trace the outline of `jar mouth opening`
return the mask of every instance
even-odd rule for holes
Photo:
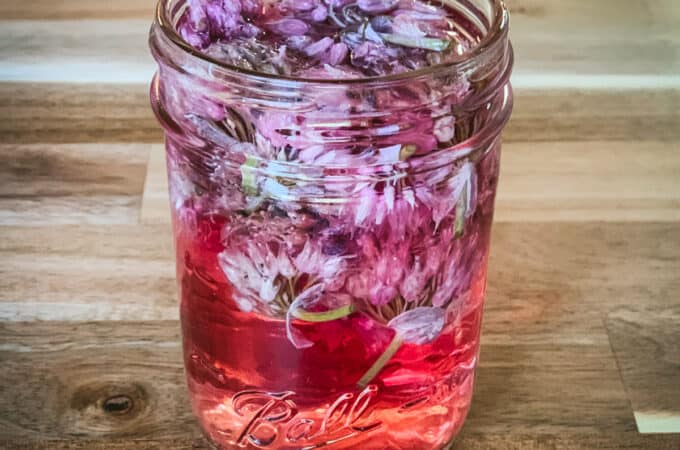
[[[169,41],[181,51],[203,62],[220,69],[255,79],[278,80],[303,84],[346,85],[355,85],[402,81],[418,78],[422,76],[435,75],[441,72],[460,71],[472,66],[495,48],[499,41],[507,39],[509,20],[508,10],[503,0],[487,0],[494,14],[488,30],[480,41],[469,51],[460,56],[452,58],[443,63],[405,72],[380,76],[369,76],[358,78],[313,78],[277,75],[246,69],[229,64],[214,58],[194,48],[179,35],[169,14],[169,5],[172,0],[159,0],[156,7],[155,23]]]

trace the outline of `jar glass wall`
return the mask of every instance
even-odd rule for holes
[[[444,447],[460,429],[470,404],[478,349],[491,229],[500,158],[500,135],[513,107],[509,78],[513,55],[507,39],[507,12],[499,0],[444,1],[474,42],[474,49],[454,60],[403,73],[348,79],[307,78],[267,73],[226,64],[191,47],[176,29],[186,11],[186,1],[161,0],[149,40],[159,68],[151,87],[152,106],[166,133],[167,162],[181,300],[181,316],[186,371],[193,408],[206,435],[221,448],[435,449]]]

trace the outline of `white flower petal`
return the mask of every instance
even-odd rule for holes
[[[388,324],[390,328],[394,329],[404,342],[419,345],[427,344],[435,340],[440,334],[444,327],[445,321],[445,314],[443,309],[435,307],[420,307],[407,311],[392,319]]]
[[[291,305],[286,314],[286,331],[288,339],[297,349],[302,349],[312,347],[314,343],[305,338],[293,325],[294,315],[296,311],[305,309],[314,304],[320,297],[323,291],[324,286],[319,284],[311,287],[298,295]]]
[[[395,188],[391,183],[387,183],[387,184],[384,189],[383,193],[384,197],[387,207],[387,211],[390,212],[392,211],[394,207],[395,195]]]
[[[415,208],[415,197],[413,192],[411,189],[407,189],[403,191],[402,192],[402,196],[407,203],[413,208]]]
[[[374,196],[372,188],[370,188],[363,192],[356,211],[355,222],[356,225],[359,225],[363,223],[369,215],[374,206]]]

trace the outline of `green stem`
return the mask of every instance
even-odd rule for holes
[[[379,373],[399,349],[403,343],[403,339],[396,333],[394,337],[386,349],[368,370],[360,379],[357,384],[359,388],[365,388]]]
[[[295,296],[295,290],[294,285],[295,285],[294,281],[290,278],[288,278],[288,283],[289,297],[291,304]]]
[[[257,165],[257,159],[251,156],[247,156],[246,161],[241,167],[242,183],[242,189],[245,194],[251,196],[257,194],[257,185],[254,171],[253,170]]]
[[[467,182],[462,191],[457,204],[455,213],[456,213],[455,219],[454,230],[454,237],[458,238],[462,236],[464,231],[466,211],[467,207]]]
[[[346,28],[348,25],[339,20],[335,14],[335,13],[332,2],[328,2],[328,16],[341,28]]]
[[[417,147],[412,144],[408,144],[401,147],[399,154],[399,158],[401,161],[405,161],[415,154]]]
[[[302,310],[296,310],[292,311],[292,315],[297,319],[308,322],[319,323],[332,321],[349,316],[355,311],[353,304],[349,304],[336,309],[322,312],[309,312]]]
[[[449,48],[450,44],[450,41],[436,38],[416,37],[412,37],[394,34],[384,33],[379,33],[380,37],[387,42],[405,47],[418,48],[441,52]]]

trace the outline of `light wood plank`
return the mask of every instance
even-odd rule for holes
[[[650,0],[628,1],[610,0],[600,1],[578,0],[572,1],[550,0],[507,0],[511,15],[511,36],[516,53],[515,85],[523,87],[562,87],[611,89],[678,85],[680,81],[680,30],[677,26],[680,16],[676,0]]]
[[[162,133],[149,106],[148,85],[99,85],[8,83],[0,83],[0,140],[5,143],[102,143],[121,142],[130,143],[162,142]]]
[[[560,436],[555,437],[549,436],[536,437],[517,435],[492,436],[483,434],[467,435],[465,429],[448,450],[610,450],[676,450],[680,442],[680,438],[675,436],[641,436],[635,433],[601,433],[594,435]],[[129,450],[165,450],[198,449],[206,450],[211,448],[204,439],[176,439],[174,440],[134,440],[94,441],[90,440],[72,441],[15,441],[0,443],[0,449],[27,450]]]
[[[614,0],[595,2],[584,0],[565,2],[558,0],[517,0],[508,2],[512,13],[512,37],[517,53],[514,83],[520,87],[583,88],[591,89],[655,87],[680,87],[680,33],[676,25],[680,15],[673,0],[629,1],[621,8],[621,2]],[[17,6],[16,0],[0,9],[0,18],[6,19],[0,27],[0,40],[10,44],[0,49],[0,58],[4,63],[0,69],[0,80],[55,82],[145,82],[150,78],[154,65],[146,50],[146,38],[153,15],[149,2],[132,7],[126,2],[113,14],[99,2],[87,7],[82,0],[70,0],[57,8]],[[63,19],[58,21],[8,19],[35,19]],[[574,29],[574,23],[578,23],[578,33]],[[80,18],[77,22],[66,20]]]
[[[165,147],[161,145],[154,145],[151,150],[147,168],[140,217],[141,223],[170,223],[170,208],[166,170]]]
[[[639,431],[643,433],[680,433],[680,354],[680,301],[670,301],[667,307],[651,307],[645,304],[633,305],[616,309],[609,314],[606,322],[612,344],[635,415]]]
[[[1,227],[0,232],[0,321],[57,320],[72,321],[79,320],[154,320],[177,319],[178,311],[171,229],[167,226],[146,227],[132,226],[53,226],[46,227]]]
[[[147,84],[90,85],[64,84],[0,83],[0,138],[5,142],[31,143],[38,142],[162,142],[162,133],[149,105]],[[503,134],[505,142],[630,140],[641,141],[680,141],[680,90],[594,91],[517,89],[515,97],[515,107],[512,118]]]
[[[503,150],[501,169],[501,179],[497,201],[496,220],[501,222],[566,221],[680,221],[680,143],[599,141],[575,143],[555,142],[513,143],[506,144]]]
[[[511,142],[504,145],[501,168],[501,179],[496,206],[496,222],[571,221],[575,222],[600,221],[680,221],[680,155],[678,143],[597,141],[593,142],[533,142],[529,143]],[[142,206],[142,221],[148,223],[170,223],[170,213],[164,162],[164,149],[160,146],[154,146],[148,168]]]
[[[150,81],[155,68],[147,43],[149,27],[153,18],[150,13],[148,19],[110,20],[17,21],[0,21],[0,39],[4,44],[0,49],[0,81],[11,82],[122,83],[145,83]]]
[[[142,188],[149,149],[146,145],[96,144],[48,145],[44,144],[22,145],[0,144],[0,206],[0,223],[19,225],[73,223],[135,223],[141,203]]]
[[[33,0],[29,1],[19,0],[4,0],[0,5],[0,20],[63,20],[86,19],[146,19],[151,20],[155,6],[157,0],[119,0],[112,2],[105,0],[61,0],[57,2],[53,0]]]
[[[0,324],[0,356],[5,363],[0,368],[1,409],[0,434],[6,439],[31,438],[36,439],[77,437],[90,439],[132,437],[157,439],[195,434],[184,392],[178,322],[119,322],[75,323],[63,322]],[[531,343],[525,339],[526,334],[515,329],[512,345],[484,342],[475,401],[466,426],[466,433],[498,435],[556,434],[564,433],[579,434],[634,431],[634,421],[612,357],[604,364],[601,359],[608,346],[590,345],[557,345],[546,343]],[[106,398],[118,395],[129,396],[135,405],[129,413],[114,417],[101,407]],[[113,361],[117,370],[110,370]]]
[[[640,141],[680,141],[680,129],[676,126],[680,121],[680,90],[655,89],[627,91],[613,90],[590,91],[575,89],[517,89],[515,93],[515,107],[510,121],[504,134],[505,142],[578,141],[588,142],[608,140],[615,141],[629,140]]]
[[[1,405],[0,435],[3,439],[90,438],[185,438],[199,435],[189,409],[183,377],[178,322],[101,323],[34,323],[0,324],[1,392]],[[122,413],[110,413],[104,406],[108,398],[125,395],[130,401],[130,408]]]

